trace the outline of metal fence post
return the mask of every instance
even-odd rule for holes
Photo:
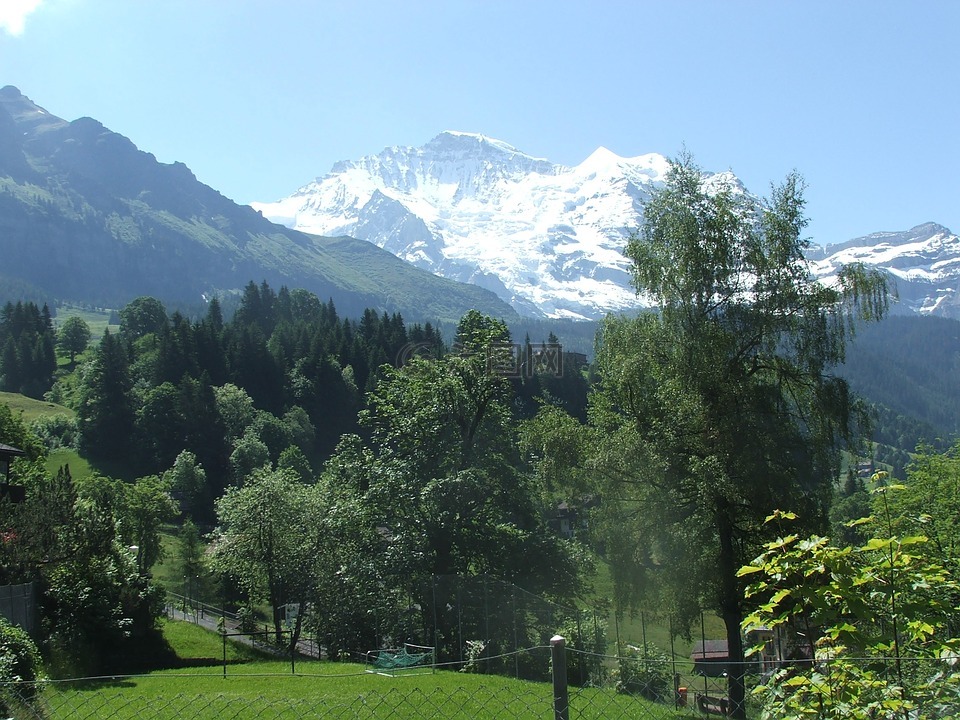
[[[554,706],[554,720],[569,720],[569,705],[565,645],[565,640],[561,635],[556,635],[549,640],[551,645]]]

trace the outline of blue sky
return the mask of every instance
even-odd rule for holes
[[[48,111],[65,119],[92,116],[165,162],[183,161],[200,179],[238,202],[276,200],[328,170],[335,161],[373,154],[390,145],[421,145],[444,129],[480,132],[557,163],[578,164],[601,144],[623,157],[655,152],[676,156],[685,146],[706,170],[733,170],[752,191],[764,194],[794,168],[806,178],[810,237],[817,243],[838,242],[875,231],[902,230],[932,220],[960,232],[960,3],[954,0],[706,1],[440,0],[416,2],[253,0],[0,0],[0,85],[12,84]]]

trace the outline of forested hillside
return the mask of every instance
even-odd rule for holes
[[[56,399],[77,415],[46,415],[27,426],[4,405],[0,414],[0,442],[27,450],[29,456],[14,463],[13,481],[26,487],[26,504],[0,508],[15,541],[0,546],[0,572],[8,583],[35,581],[45,596],[53,591],[70,603],[71,620],[51,611],[46,620],[64,623],[74,634],[49,637],[47,648],[90,672],[116,668],[133,644],[147,642],[159,597],[145,575],[160,557],[159,524],[172,521],[219,532],[211,538],[222,550],[211,567],[197,565],[192,574],[218,572],[222,596],[245,608],[265,598],[273,608],[278,638],[282,608],[288,602],[345,608],[311,630],[327,634],[330,646],[356,652],[377,641],[378,623],[410,623],[395,594],[369,598],[378,615],[354,607],[357,593],[376,593],[377,577],[391,577],[403,594],[417,593],[431,575],[484,572],[551,596],[567,596],[581,588],[583,556],[547,528],[550,494],[530,483],[517,438],[518,423],[548,402],[584,419],[587,381],[579,362],[564,363],[559,340],[514,342],[505,324],[474,311],[464,316],[449,347],[430,323],[406,325],[401,316],[366,310],[359,319],[342,318],[333,304],[305,291],[248,283],[233,318],[225,319],[215,299],[202,318],[191,320],[151,297],[139,297],[119,311],[119,329],[87,349],[90,333],[76,316],[55,330],[49,310],[30,303],[7,303],[0,319],[0,339],[5,350],[0,370],[3,389]],[[74,447],[96,469],[93,476],[75,482],[66,466],[52,479],[42,468],[50,448]],[[118,605],[105,615],[73,592],[79,577],[103,597],[132,592],[143,601]],[[239,549],[242,538],[263,537],[263,525],[252,535],[243,530],[248,522],[269,522],[278,534],[269,543],[285,559],[264,560],[263,547]],[[48,556],[53,537],[71,538],[63,555]],[[32,374],[38,348],[52,359]],[[113,631],[126,623],[138,629],[126,639]],[[36,534],[42,514],[51,536]]]
[[[848,349],[846,362],[841,371],[859,393],[873,402],[883,405],[896,414],[917,420],[935,434],[926,436],[925,440],[946,439],[960,435],[960,321],[930,316],[892,315],[881,322],[863,327]]]
[[[266,455],[275,463],[285,451],[296,458],[305,476],[318,471],[343,434],[357,431],[358,414],[366,405],[365,396],[382,376],[384,366],[398,367],[418,357],[439,357],[449,351],[439,331],[429,323],[407,326],[400,315],[366,310],[359,319],[341,318],[332,301],[323,302],[312,293],[250,282],[231,320],[224,320],[218,300],[211,302],[204,317],[192,322],[177,311],[169,313],[158,299],[142,296],[119,311],[119,333],[106,335],[76,370],[73,362],[56,373],[56,346],[69,358],[84,348],[90,334],[81,335],[79,349],[69,341],[77,323],[67,322],[55,332],[49,308],[29,303],[7,303],[0,321],[0,389],[39,398],[45,395],[77,410],[76,444],[85,456],[108,473],[129,479],[168,470],[183,450],[193,453],[206,472],[206,484],[183,510],[196,517],[211,518],[212,502],[233,479],[239,478]],[[576,364],[561,376],[517,371],[511,379],[515,389],[513,411],[519,418],[534,414],[538,397],[546,395],[584,417],[587,385]],[[560,342],[554,337],[550,352],[560,352]],[[529,337],[521,346],[531,354]],[[554,371],[563,367],[556,357]]]

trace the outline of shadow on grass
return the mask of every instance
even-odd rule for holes
[[[132,679],[123,677],[99,677],[97,678],[86,678],[73,680],[69,680],[58,683],[58,687],[63,688],[80,691],[91,691],[102,690],[108,688],[131,688],[137,685]]]
[[[128,652],[116,655],[109,666],[108,674],[139,674],[161,670],[172,670],[203,667],[221,667],[225,664],[222,655],[198,655],[182,658],[160,631],[148,638],[141,638],[140,642],[130,648]],[[255,648],[231,644],[231,656],[226,659],[227,666],[240,665],[267,659],[274,659],[272,655],[259,651]]]

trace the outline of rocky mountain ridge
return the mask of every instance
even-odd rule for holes
[[[840,244],[828,246],[809,255],[813,272],[825,282],[829,282],[841,265],[856,262],[885,269],[895,280],[902,309],[926,315],[960,318],[960,238],[947,228],[929,221],[904,232],[878,232]]]

